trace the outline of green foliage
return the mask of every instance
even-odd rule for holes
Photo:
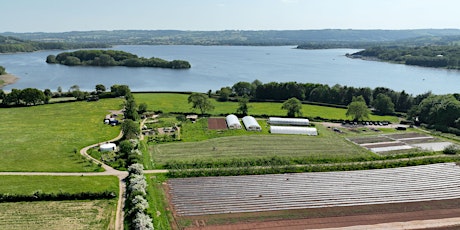
[[[459,154],[460,152],[460,146],[454,144],[452,144],[448,146],[443,150],[444,155],[445,154]]]
[[[388,114],[392,114],[395,112],[394,105],[391,98],[388,96],[382,93],[381,93],[377,95],[376,99],[374,99],[372,104],[374,108],[379,112],[377,113],[384,115]]]
[[[138,110],[137,105],[133,96],[129,93],[125,96],[124,109],[124,113],[125,119],[130,119],[134,121],[138,120],[139,118]]]
[[[428,67],[434,67],[460,69],[460,47],[457,46],[435,45],[430,46],[415,46],[406,47],[402,46],[386,47],[371,47],[353,54],[352,56],[358,57],[360,56],[377,58],[381,60],[395,62],[410,65],[414,65]]]
[[[27,88],[22,90],[18,89],[13,89],[10,93],[3,95],[2,99],[3,98],[2,104],[7,105],[5,106],[14,105],[27,105],[25,106],[31,105],[35,105],[45,103],[47,98],[43,92],[35,88]]]
[[[228,101],[230,96],[232,93],[232,89],[229,87],[222,87],[218,92],[219,97],[218,98],[219,101],[223,102]]]
[[[192,93],[188,98],[187,100],[190,105],[191,102],[192,106],[192,109],[198,109],[200,110],[201,114],[205,114],[205,113],[214,109],[214,107],[205,95],[200,93]]]
[[[139,114],[143,114],[143,113],[147,112],[148,106],[146,103],[140,103],[138,107],[138,112]]]
[[[252,89],[252,84],[248,82],[236,82],[232,87],[233,92],[237,95],[240,96],[246,95],[250,96],[253,90]]]
[[[0,66],[0,75],[6,74],[6,69],[2,66]]]
[[[65,52],[61,53],[56,56],[50,54],[45,61],[50,64],[60,64],[73,66],[76,65],[105,66],[116,66],[139,67],[155,67],[177,69],[182,69],[191,68],[191,65],[187,61],[179,60],[168,61],[158,58],[153,57],[149,59],[141,57],[140,59],[137,55],[122,51],[109,50],[80,50],[72,52]]]
[[[302,103],[296,98],[290,98],[282,104],[281,109],[286,110],[287,110],[287,116],[290,117],[295,117],[296,115],[301,116],[302,116]]]
[[[249,97],[246,95],[242,96],[244,97],[239,97],[238,100],[238,108],[236,112],[243,115],[248,115],[249,106],[248,105],[249,101]]]
[[[450,95],[432,95],[424,99],[417,108],[413,111],[413,115],[416,115],[422,123],[425,123],[431,126],[438,126],[439,128],[446,127],[457,127],[460,116],[460,102],[454,96],[449,94]]]
[[[370,110],[369,110],[363,97],[361,96],[357,97],[353,97],[353,98],[352,102],[348,105],[348,108],[346,114],[347,117],[351,116],[353,120],[357,121],[369,118]]]
[[[125,119],[122,124],[122,131],[125,139],[135,139],[140,134],[140,130],[138,124],[132,120],[130,119]]]

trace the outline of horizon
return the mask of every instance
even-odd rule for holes
[[[331,29],[350,30],[404,30],[427,29],[460,29],[460,23],[457,10],[460,6],[460,2],[453,0],[441,0],[437,1],[427,0],[389,0],[385,1],[375,0],[351,0],[347,1],[333,0],[316,1],[310,0],[199,0],[190,1],[176,0],[163,1],[157,0],[139,0],[135,2],[129,2],[118,0],[82,0],[78,2],[47,0],[36,1],[24,0],[3,2],[0,17],[1,21],[14,23],[0,25],[0,33],[32,33],[36,32],[55,33],[78,31],[93,31],[104,30],[108,31],[125,30],[168,30],[191,31],[219,31],[232,30],[251,31],[282,30],[326,30]]]

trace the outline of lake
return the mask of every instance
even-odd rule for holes
[[[293,81],[307,83],[337,84],[358,87],[369,87],[374,88],[380,86],[386,87],[399,91],[403,90],[414,95],[430,91],[436,94],[460,93],[460,71],[455,70],[435,69],[346,58],[344,54],[359,51],[350,49],[306,50],[297,49],[285,46],[202,46],[175,45],[171,46],[151,46],[125,45],[112,48],[136,54],[145,57],[156,57],[168,60],[180,59],[190,61],[192,69],[179,70],[152,68],[69,66],[48,64],[44,61],[49,54],[57,54],[64,51],[43,51],[31,53],[9,54],[0,54],[0,65],[4,66],[8,72],[20,78],[17,83],[5,87],[6,92],[14,88],[22,89],[29,87],[44,89],[48,88],[55,92],[60,85],[65,92],[73,85],[78,85],[82,90],[93,91],[96,84],[104,84],[107,88],[115,84],[128,84],[132,91],[189,91],[206,92],[210,89],[214,91],[224,86],[230,86],[239,81],[253,82],[256,78],[264,83]]]

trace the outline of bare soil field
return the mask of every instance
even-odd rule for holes
[[[213,130],[222,130],[227,129],[227,126],[225,118],[208,118],[208,129]]]
[[[456,218],[460,216],[460,208],[459,210],[460,199],[435,201],[393,204],[387,204],[363,206],[327,208],[283,211],[218,215],[213,215],[190,217],[179,217],[179,223],[190,223],[190,226],[177,226],[178,229],[197,230],[247,230],[251,229],[270,230],[277,230],[288,229],[292,230],[311,229],[338,228],[357,226],[364,226],[375,225],[385,223],[397,223],[405,228],[399,228],[395,226],[385,229],[416,229],[421,226],[411,227],[410,221],[432,220],[448,218]],[[442,221],[438,221],[440,228],[435,227],[426,229],[458,229],[459,227],[444,225]],[[368,229],[372,227],[359,228],[362,229]],[[405,225],[400,222],[407,222]]]
[[[342,172],[308,173],[273,175],[172,179],[168,181],[170,207],[174,214],[179,229],[224,229],[309,229],[338,227],[419,220],[460,217],[460,187],[456,181],[460,180],[460,167],[452,163],[430,165],[389,169]]]

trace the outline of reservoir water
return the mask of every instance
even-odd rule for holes
[[[256,78],[264,83],[293,81],[305,83],[319,83],[331,85],[337,84],[358,87],[386,87],[399,91],[403,90],[414,95],[430,91],[436,94],[460,93],[460,71],[455,70],[435,69],[346,58],[344,54],[358,51],[350,49],[303,50],[285,46],[185,46],[148,46],[126,45],[113,47],[113,49],[126,51],[145,57],[156,57],[168,60],[180,59],[190,61],[192,69],[182,70],[176,70],[156,68],[148,68],[69,66],[46,64],[45,59],[50,54],[57,54],[64,51],[43,51],[31,53],[7,54],[0,55],[0,65],[5,67],[8,72],[20,78],[15,84],[4,87],[7,92],[13,88],[23,89],[29,87],[56,91],[59,86],[66,92],[72,85],[78,85],[82,90],[93,91],[96,84],[103,84],[107,87],[116,84],[128,84],[132,91],[190,91],[205,92],[209,90],[217,90],[224,86],[230,86],[239,81],[253,82]]]

